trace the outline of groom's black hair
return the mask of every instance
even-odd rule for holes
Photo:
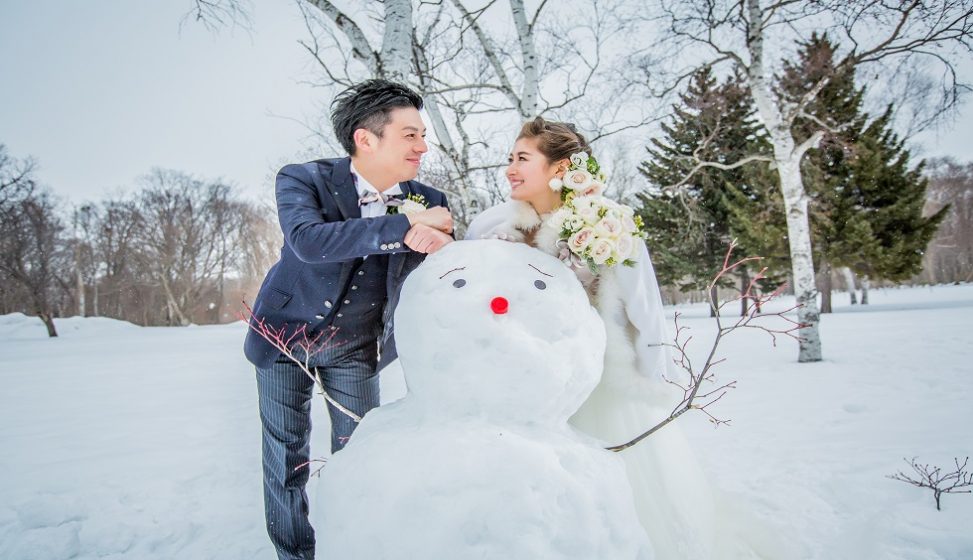
[[[418,110],[422,110],[423,102],[420,94],[401,84],[381,79],[372,79],[354,85],[338,94],[332,103],[331,120],[336,137],[349,155],[355,155],[356,148],[354,138],[354,131],[363,127],[381,138],[385,127],[391,120],[392,109],[413,107]]]

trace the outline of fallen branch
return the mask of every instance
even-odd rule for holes
[[[713,368],[725,360],[716,358],[717,351],[723,339],[732,332],[742,329],[755,329],[763,331],[770,335],[775,347],[778,334],[799,340],[797,333],[804,325],[785,315],[801,307],[797,305],[776,313],[760,314],[760,310],[768,302],[780,296],[786,285],[782,285],[770,294],[755,294],[756,283],[765,278],[766,266],[750,280],[745,292],[720,304],[717,297],[715,287],[723,278],[745,263],[760,260],[762,257],[747,257],[731,263],[732,253],[737,246],[734,240],[728,248],[722,268],[712,280],[707,290],[717,325],[717,333],[710,347],[706,360],[700,369],[696,369],[686,350],[693,337],[685,335],[688,328],[679,324],[680,313],[675,314],[676,330],[673,343],[661,344],[674,349],[676,354],[672,361],[690,377],[684,384],[664,376],[666,382],[683,390],[683,397],[667,417],[628,442],[606,448],[617,453],[633,446],[693,409],[704,413],[716,427],[731,422],[712,415],[708,408],[723,398],[728,391],[736,387],[736,380],[725,383],[709,391],[700,392],[704,383],[716,383]],[[749,301],[746,312],[730,325],[723,323],[722,311],[725,306],[742,299]],[[772,328],[754,320],[760,317],[779,317],[790,325],[786,328]]]
[[[323,331],[312,337],[307,333],[306,324],[289,334],[286,324],[279,328],[269,324],[265,320],[254,316],[252,308],[244,301],[245,313],[239,313],[240,318],[245,321],[251,329],[274,346],[278,351],[298,365],[305,374],[315,383],[326,402],[330,404],[357,423],[363,419],[331,397],[326,390],[317,367],[310,366],[310,359],[330,343],[338,331],[333,328],[327,332]],[[298,357],[294,350],[299,350],[303,356],[303,360]]]

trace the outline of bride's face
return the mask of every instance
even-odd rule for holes
[[[560,199],[558,193],[550,188],[549,183],[552,178],[561,174],[559,162],[550,162],[544,154],[539,151],[536,138],[522,138],[517,140],[509,157],[506,175],[511,187],[511,198],[531,203],[535,206],[550,206]]]

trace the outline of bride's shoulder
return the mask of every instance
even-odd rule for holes
[[[513,200],[508,200],[486,209],[474,217],[467,230],[465,239],[481,239],[509,235],[518,230],[530,230],[540,224],[540,218],[529,203]]]

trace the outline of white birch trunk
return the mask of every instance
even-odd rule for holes
[[[410,74],[412,57],[412,25],[413,13],[411,0],[385,0],[385,23],[382,48],[380,57],[383,77],[387,79],[401,83],[406,83]]]
[[[80,267],[80,262],[76,268],[76,283],[78,306],[78,315],[81,317],[85,317],[85,288],[82,273]]]
[[[523,67],[523,88],[521,93],[519,110],[523,119],[530,119],[537,115],[538,105],[538,60],[531,27],[528,23],[523,0],[510,0],[511,9],[521,51]]]
[[[842,267],[842,273],[846,284],[846,288],[850,296],[850,301],[852,305],[856,305],[858,302],[856,291],[855,280],[853,272],[851,271],[849,267]]]
[[[800,169],[800,161],[807,150],[819,141],[820,134],[797,146],[790,129],[790,122],[786,120],[773,94],[772,84],[766,79],[763,56],[763,13],[758,0],[747,0],[749,23],[747,42],[751,60],[747,72],[749,89],[762,119],[770,134],[785,207],[794,289],[798,305],[798,321],[807,326],[800,331],[799,362],[813,362],[822,360],[822,348],[818,329],[820,315],[817,301],[808,212],[808,200],[803,184]]]
[[[861,300],[861,304],[865,305],[869,304],[868,298],[869,294],[870,284],[870,278],[866,275],[861,278],[860,284],[862,292]]]

